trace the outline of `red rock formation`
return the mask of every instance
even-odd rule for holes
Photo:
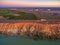
[[[35,30],[39,32],[44,32],[48,35],[51,35],[53,31],[53,34],[55,34],[55,31],[60,30],[60,24],[47,24],[35,23],[31,22],[25,23],[27,22],[23,23],[0,23],[0,31],[7,32],[7,33],[11,32],[15,34],[16,33],[19,31],[24,32],[28,30],[32,31],[31,32]]]

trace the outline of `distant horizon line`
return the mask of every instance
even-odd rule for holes
[[[33,7],[29,6],[31,7],[28,6],[24,6],[26,7],[22,6],[20,7],[14,6],[16,7],[10,6],[0,6],[0,8],[60,8],[60,7]]]

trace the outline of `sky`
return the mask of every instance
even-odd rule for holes
[[[3,6],[4,6],[11,7],[9,6],[14,7],[60,7],[60,0],[0,0],[0,7]]]

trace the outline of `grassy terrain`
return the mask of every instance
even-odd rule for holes
[[[20,20],[18,19],[25,20],[36,20],[37,19],[35,15],[31,13],[26,13],[22,12],[16,13],[20,15],[19,16],[15,16],[12,14],[16,14],[12,12],[7,10],[1,10],[0,12],[0,16],[2,16],[8,20],[13,19],[14,20],[18,20],[16,19]]]
[[[16,10],[18,11],[14,10],[16,11],[12,10],[4,9],[5,10],[0,10],[0,16],[3,16],[5,19],[10,20],[38,20],[42,19],[51,20],[60,20],[60,14],[56,13],[52,13],[44,12],[35,12],[37,11],[30,13],[28,13],[20,11]],[[20,16],[15,16],[12,14],[18,14]]]

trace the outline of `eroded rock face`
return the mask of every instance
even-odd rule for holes
[[[0,23],[0,31],[7,31],[5,32],[13,31],[11,32],[15,33],[19,30],[24,31],[24,32],[28,30],[32,31],[31,32],[35,30],[41,32],[39,31],[43,31],[42,30],[47,32],[53,29],[53,30],[57,28],[59,28],[60,30],[60,24],[43,24],[37,23],[33,23],[29,22],[31,23]]]
[[[31,33],[35,34],[39,35],[41,33],[41,32],[45,34],[43,35],[49,36],[53,35],[57,35],[60,36],[60,24],[46,24],[36,23],[30,22],[26,23],[27,22],[23,23],[0,23],[0,34],[3,33],[1,34],[12,35],[25,35],[26,32],[30,31],[29,35],[32,36],[30,35]],[[35,32],[35,33],[32,32],[36,31]],[[36,32],[37,32],[37,33],[36,34]],[[60,38],[60,37],[59,36],[59,38]],[[39,33],[39,34],[38,34],[38,33]]]

